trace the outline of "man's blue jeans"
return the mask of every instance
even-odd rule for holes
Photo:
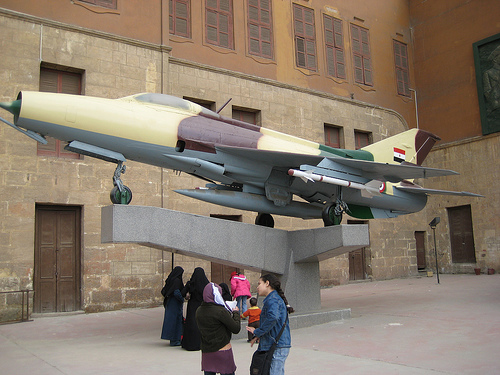
[[[289,354],[290,348],[276,348],[274,353],[273,355],[273,359],[271,363],[270,371],[270,375],[284,375],[285,373],[285,361],[287,358]]]

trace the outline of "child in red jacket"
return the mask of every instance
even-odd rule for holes
[[[260,318],[261,310],[257,305],[257,300],[254,296],[250,300],[250,308],[242,314],[242,317],[248,317],[248,326],[256,328],[260,328]],[[247,342],[250,342],[254,336],[253,333],[248,332],[248,338]]]

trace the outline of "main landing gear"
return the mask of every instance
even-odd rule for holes
[[[129,187],[122,184],[121,178],[121,174],[125,172],[126,168],[123,164],[123,162],[119,162],[115,170],[113,178],[113,182],[114,186],[110,193],[110,199],[113,204],[123,204],[127,205],[131,202],[132,198],[132,192]]]
[[[340,225],[342,218],[343,214],[347,209],[347,204],[340,200],[335,203],[327,204],[323,210],[322,214],[322,218],[325,226]]]
[[[347,211],[348,207],[346,203],[339,199],[335,203],[331,203],[326,205],[322,212],[322,218],[325,226],[340,225],[343,217],[343,213]],[[271,214],[265,213],[259,213],[255,220],[255,225],[266,226],[264,227],[274,228],[274,220]]]
[[[255,220],[255,224],[258,225],[267,227],[272,228],[274,228],[274,220],[271,214],[265,213],[259,213],[256,218]]]

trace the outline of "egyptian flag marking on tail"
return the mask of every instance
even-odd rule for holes
[[[395,147],[394,148],[394,161],[399,163],[404,162],[406,158],[405,152],[406,151]]]

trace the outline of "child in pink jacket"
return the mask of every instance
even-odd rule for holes
[[[237,305],[239,309],[242,315],[247,309],[247,298],[251,298],[250,288],[250,284],[247,278],[241,273],[233,272],[231,279],[231,293],[233,297],[237,301]]]

